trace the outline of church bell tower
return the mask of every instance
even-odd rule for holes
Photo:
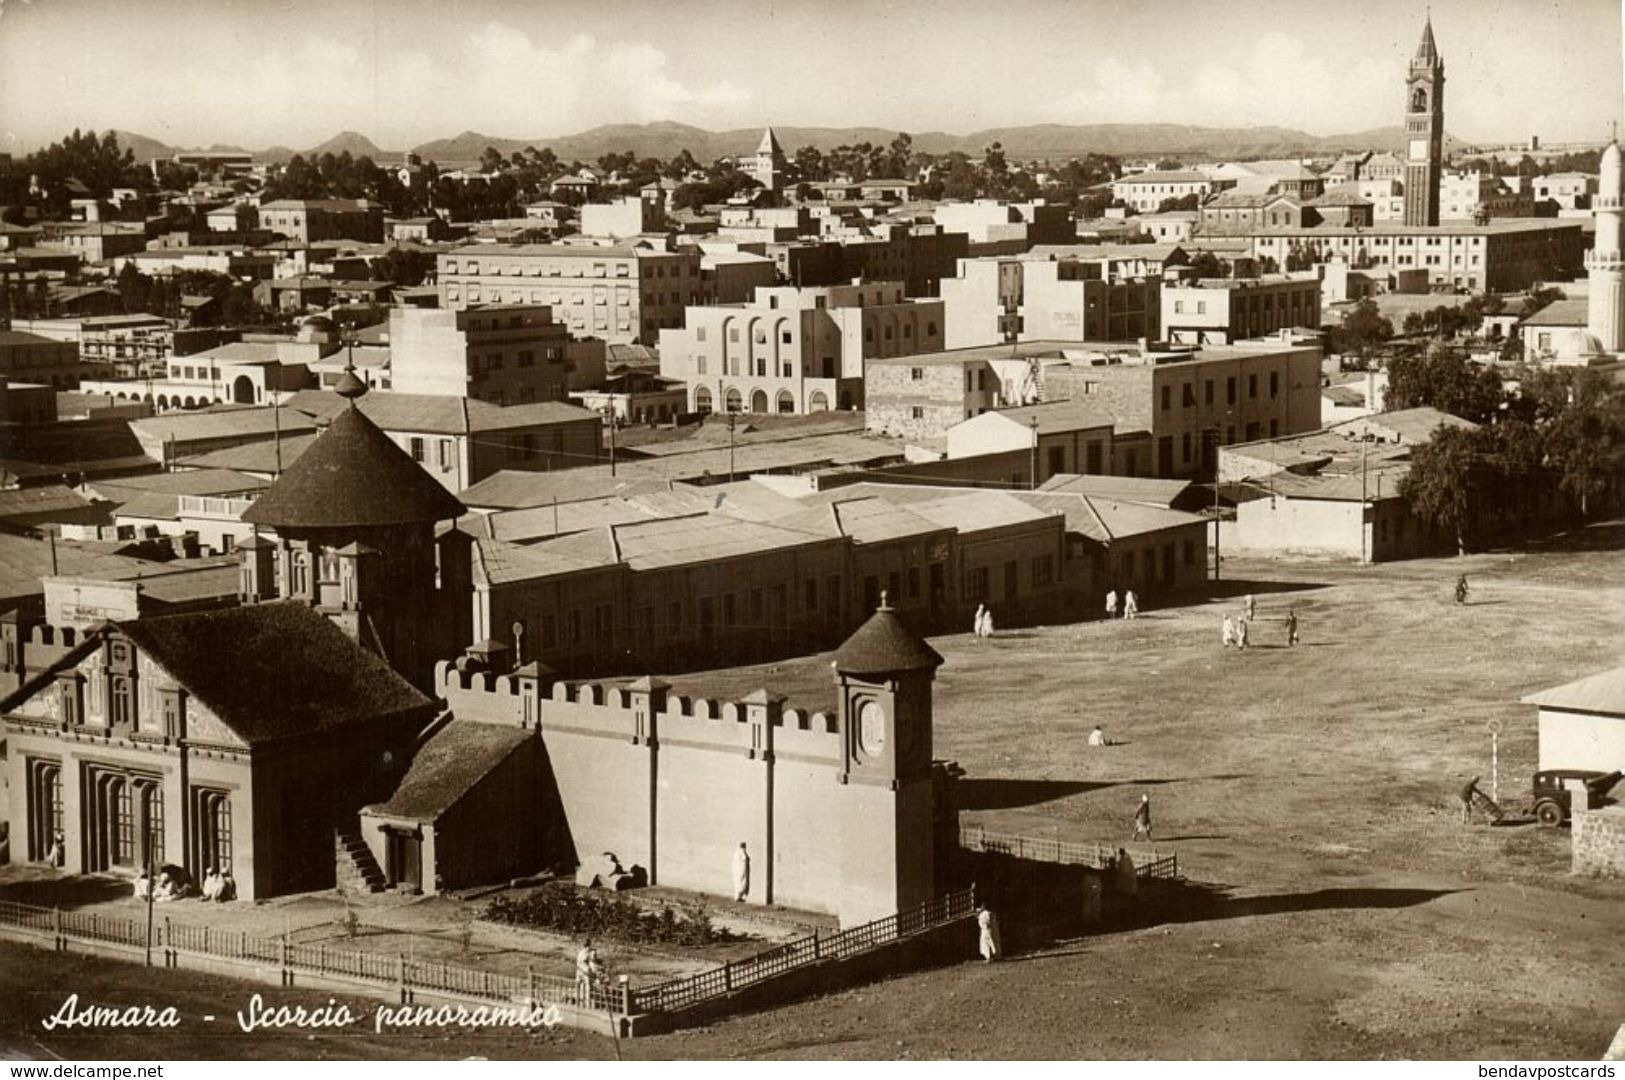
[[[1439,189],[1442,164],[1444,67],[1436,47],[1429,17],[1416,53],[1411,61],[1406,80],[1407,110],[1405,123],[1407,146],[1404,185],[1404,224],[1408,226],[1436,226],[1439,222]]]

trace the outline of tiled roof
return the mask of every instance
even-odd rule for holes
[[[1201,172],[1178,170],[1152,171],[1122,177],[1112,182],[1116,186],[1124,186],[1146,184],[1211,183],[1211,179]]]
[[[317,434],[313,431],[305,434],[283,435],[279,447],[276,441],[268,439],[181,458],[179,464],[189,469],[223,469],[257,473],[272,474],[289,466],[316,441]]]
[[[0,490],[0,520],[8,518],[81,511],[91,506],[90,502],[70,488],[59,485]]]
[[[833,666],[839,671],[857,674],[875,674],[937,669],[945,659],[907,627],[894,611],[887,607],[881,607],[838,648],[833,655]]]
[[[245,521],[272,527],[375,526],[432,522],[459,517],[466,508],[429,475],[357,408],[341,411],[307,451],[270,486],[242,516]]]
[[[356,644],[331,621],[300,602],[276,602],[197,613],[125,621],[115,624],[144,652],[249,745],[327,731],[379,718],[432,709],[432,703],[374,654]],[[231,663],[221,663],[221,655],[230,654]]]
[[[1038,488],[1040,492],[1083,494],[1091,498],[1137,503],[1170,508],[1191,490],[1189,481],[1134,477],[1098,475],[1056,474]]]
[[[388,800],[368,809],[381,815],[423,821],[435,821],[534,735],[523,728],[464,720],[454,720],[445,725],[417,750],[407,771]]]
[[[1538,327],[1543,326],[1588,326],[1588,299],[1563,299],[1553,301],[1523,320],[1521,325]]]
[[[129,422],[129,428],[145,441],[182,444],[238,436],[253,436],[271,439],[279,429],[283,437],[315,430],[317,424],[295,411],[283,408],[278,417],[270,407],[215,411],[170,413]]]
[[[601,417],[591,410],[560,402],[546,402],[501,406],[480,400],[438,395],[381,392],[367,395],[359,400],[357,408],[379,427],[387,431],[429,432],[443,434],[495,431],[590,419],[601,424]],[[337,394],[319,390],[303,390],[287,400],[288,409],[320,419],[338,416],[348,408],[348,402]]]

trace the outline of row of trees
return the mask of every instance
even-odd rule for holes
[[[112,129],[98,136],[96,132],[76,129],[61,141],[17,159],[0,159],[0,201],[18,221],[24,206],[36,206],[55,217],[66,217],[71,199],[83,197],[107,198],[115,188],[129,187],[148,192],[155,187],[151,171],[137,164],[131,149],[121,149]]]

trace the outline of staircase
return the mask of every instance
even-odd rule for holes
[[[386,879],[371,851],[354,824],[346,824],[335,829],[335,875],[337,889],[347,893],[380,893],[386,890]]]

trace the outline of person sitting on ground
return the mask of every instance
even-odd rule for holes
[[[211,866],[207,868],[201,887],[201,895],[205,901],[218,901],[222,882],[215,868]]]
[[[152,894],[152,880],[144,869],[134,881],[134,894],[137,900],[148,901]]]
[[[1091,747],[1103,747],[1112,745],[1111,739],[1107,736],[1101,727],[1097,725],[1093,729],[1088,738],[1088,745]]]
[[[234,880],[229,870],[219,874],[220,885],[217,900],[223,902],[231,901],[236,899],[236,889]]]

